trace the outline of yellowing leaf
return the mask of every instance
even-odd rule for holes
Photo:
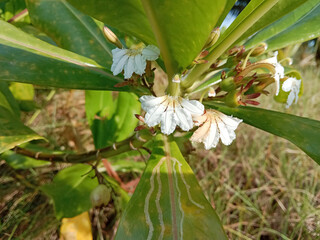
[[[62,220],[62,224],[60,228],[60,239],[63,240],[90,240],[94,239],[92,237],[91,224],[88,212],[85,212],[73,218],[63,218]]]

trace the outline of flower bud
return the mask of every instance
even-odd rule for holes
[[[251,53],[250,56],[254,57],[259,56],[263,54],[264,54],[267,49],[267,47],[268,47],[266,43],[260,43],[259,46],[255,47]],[[248,52],[250,52],[249,50]],[[245,55],[247,55],[246,53]]]
[[[111,198],[111,189],[105,185],[101,184],[100,184],[91,192],[90,197],[90,199],[93,207],[98,207],[102,205],[106,205],[110,202]]]
[[[225,100],[226,105],[230,107],[238,107],[240,105],[239,100],[239,95],[237,90],[236,89],[232,91],[227,94]]]
[[[219,27],[217,28],[216,28],[211,32],[209,37],[203,48],[203,49],[207,49],[212,47],[218,40],[220,36],[220,31]]]
[[[222,81],[219,86],[220,86],[221,90],[228,92],[235,89],[236,87],[235,80],[234,82],[234,77],[229,77],[223,80]]]
[[[105,26],[103,29],[104,34],[107,40],[118,47],[118,48],[122,48],[123,47],[120,41],[116,35],[107,27]]]

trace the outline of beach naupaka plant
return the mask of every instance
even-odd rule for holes
[[[9,23],[0,19],[0,59],[1,63],[0,80],[4,84],[0,96],[8,100],[1,108],[0,145],[1,152],[24,155],[40,160],[76,164],[59,172],[51,183],[40,188],[54,200],[57,218],[73,217],[91,208],[89,195],[99,184],[107,185],[112,193],[104,194],[119,207],[128,197],[100,167],[102,159],[118,159],[130,152],[138,152],[148,156],[140,182],[122,214],[116,239],[196,239],[227,239],[218,217],[202,192],[197,181],[180,148],[181,138],[184,142],[191,141],[196,146],[213,151],[218,144],[230,145],[236,138],[236,129],[240,123],[248,124],[289,140],[300,148],[313,159],[320,164],[320,151],[318,145],[320,137],[320,123],[314,120],[259,108],[259,102],[274,99],[289,108],[302,95],[303,87],[301,74],[291,66],[291,60],[282,53],[281,48],[320,36],[320,8],[316,0],[252,0],[233,22],[223,22],[235,2],[231,0],[169,1],[141,0],[120,1],[98,0],[72,0],[68,1],[26,0],[31,27],[47,34],[46,39],[29,30],[22,24]],[[86,90],[86,114],[92,132],[96,150],[88,153],[52,153],[34,152],[30,146],[21,144],[41,137],[21,123],[8,97],[6,82],[21,82],[50,87]],[[86,174],[91,168],[95,171],[94,178]],[[98,202],[106,203],[95,196]],[[64,199],[73,199],[72,204]],[[87,162],[92,165],[80,165]]]

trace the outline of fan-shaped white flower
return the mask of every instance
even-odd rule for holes
[[[140,97],[141,106],[146,112],[145,119],[145,123],[150,127],[156,126],[161,122],[161,132],[168,135],[172,133],[178,125],[183,131],[189,131],[194,125],[192,117],[202,115],[204,112],[204,106],[198,101],[194,100],[190,100],[184,99],[180,97],[175,97],[166,95],[161,97],[148,96],[144,96]]]
[[[214,110],[206,110],[205,114],[198,117],[194,117],[195,125],[200,127],[195,131],[190,140],[196,142],[204,143],[205,149],[209,150],[210,149],[216,147],[221,138],[222,143],[229,146],[236,137],[234,130],[235,131],[239,124],[243,120],[230,116],[228,116],[218,111]]]
[[[291,91],[290,92],[288,96],[287,101],[286,108],[289,108],[292,104],[295,99],[295,104],[297,103],[299,96],[300,88],[301,84],[301,80],[302,79],[298,80],[295,78],[291,78],[291,77],[289,78],[283,82],[282,89],[283,91],[287,92]]]
[[[111,67],[111,71],[113,72],[113,75],[117,75],[124,70],[124,78],[129,79],[132,75],[134,73],[141,75],[145,72],[146,65],[146,61],[154,61],[159,57],[160,51],[156,46],[152,45],[148,45],[147,47],[138,49],[129,49],[121,48],[123,49],[116,48],[112,50],[113,59],[113,63]]]
[[[272,64],[275,68],[275,72],[274,77],[276,84],[276,95],[278,95],[280,91],[280,79],[284,77],[284,67],[279,63],[277,59],[278,53],[278,51],[276,51],[275,53],[274,51],[274,56],[271,58],[264,60],[261,61],[263,62]]]

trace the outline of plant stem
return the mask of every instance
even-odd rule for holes
[[[208,63],[201,64],[196,66],[190,73],[185,81],[182,82],[182,87],[187,88],[191,86],[193,82],[197,80],[201,80],[202,75],[208,68],[210,66],[229,48],[257,21],[268,11],[280,0],[267,0],[260,5],[246,18],[238,26],[238,27],[233,30],[226,38],[217,45],[207,57]]]
[[[16,146],[13,150],[17,153],[26,156],[31,157],[38,160],[45,160],[53,162],[79,163],[82,163],[94,161],[100,158],[107,158],[115,156],[128,151],[136,150],[140,148],[148,141],[152,138],[151,134],[143,138],[138,138],[134,135],[131,137],[118,143],[113,144],[113,146],[108,146],[108,147],[80,154],[50,154],[39,152],[33,152]]]

